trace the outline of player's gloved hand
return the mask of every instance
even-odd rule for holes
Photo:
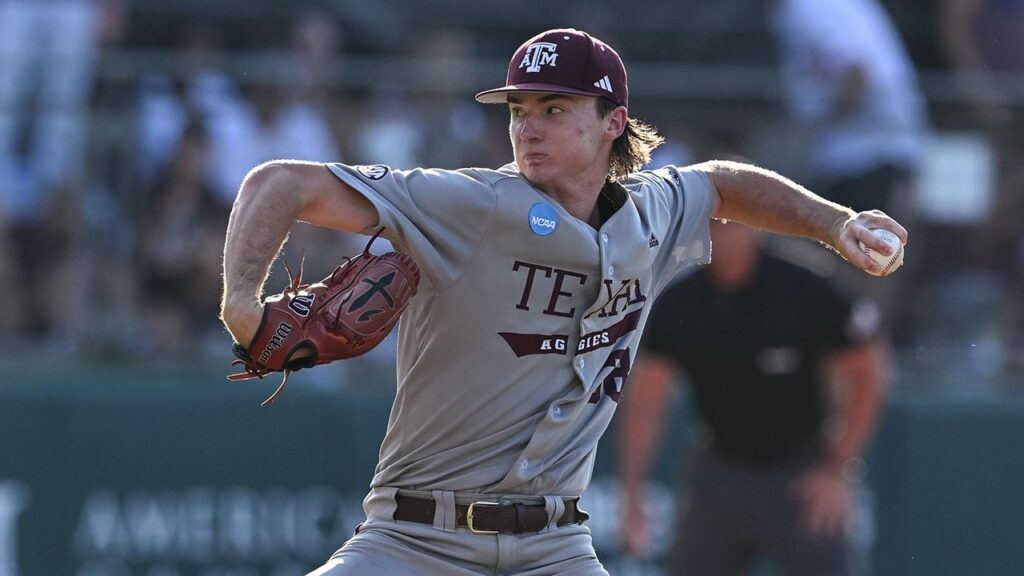
[[[887,255],[891,253],[890,247],[870,229],[874,228],[883,228],[896,234],[904,245],[908,242],[908,231],[893,219],[880,210],[872,210],[859,213],[852,217],[838,221],[832,231],[830,244],[836,250],[847,260],[863,270],[875,272],[880,272],[880,266],[866,253],[860,247],[859,242],[872,249]]]
[[[368,241],[363,253],[348,259],[331,274],[319,282],[312,284],[301,284],[301,270],[294,276],[289,268],[290,284],[280,293],[266,298],[262,305],[261,319],[247,347],[235,342],[233,352],[239,358],[231,364],[243,364],[244,371],[227,377],[231,380],[260,378],[272,372],[284,372],[285,378],[277,389],[263,404],[272,403],[282,391],[289,373],[304,368],[362,355],[378,345],[392,330],[417,288],[419,279],[419,269],[408,255],[398,252],[374,255],[368,249],[380,232]],[[252,319],[245,313],[233,315],[232,334],[244,335]]]

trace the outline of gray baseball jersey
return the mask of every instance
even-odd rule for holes
[[[374,203],[389,241],[416,260],[424,280],[401,320],[398,341],[397,392],[372,486],[494,494],[578,496],[588,487],[597,445],[615,410],[653,300],[682,267],[708,261],[710,255],[709,224],[713,193],[709,177],[699,170],[670,167],[634,174],[620,186],[605,186],[601,202],[618,208],[598,230],[574,217],[521,176],[513,163],[498,170],[477,169],[396,171],[384,166],[328,165],[332,173]]]

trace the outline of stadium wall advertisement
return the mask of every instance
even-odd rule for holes
[[[387,395],[327,395],[293,385],[284,399],[270,408],[259,407],[260,390],[208,392],[171,387],[76,389],[68,394],[21,388],[0,390],[0,576],[294,576],[320,565],[349,535],[362,518],[361,503],[373,472],[390,405]],[[874,496],[865,512],[875,519],[875,528],[864,530],[864,541],[873,547],[876,573],[891,575],[1011,574],[1024,572],[1023,504],[1017,494],[1024,481],[1024,459],[1014,456],[1024,441],[1024,406],[895,401],[891,404],[871,455],[868,485]],[[616,553],[618,492],[614,476],[615,426],[600,447],[594,480],[583,501],[600,555],[612,574],[658,574],[654,569],[631,571]],[[681,407],[673,420],[676,433],[659,462],[650,506],[659,510],[672,510],[677,498],[671,486],[683,461],[689,418]],[[674,528],[670,521],[657,525],[654,537],[655,554],[666,555]]]

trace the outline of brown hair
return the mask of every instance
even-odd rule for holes
[[[639,170],[650,161],[652,151],[664,142],[664,138],[658,134],[655,127],[634,118],[628,118],[626,126],[623,132],[613,143],[609,163],[609,180],[622,180],[631,173]],[[605,117],[618,106],[606,98],[601,97],[597,99],[597,112],[600,118]]]

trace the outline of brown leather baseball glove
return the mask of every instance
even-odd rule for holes
[[[284,372],[284,378],[275,392],[261,404],[267,405],[275,401],[283,390],[289,373],[301,369],[361,355],[375,347],[390,333],[419,285],[419,270],[412,258],[398,251],[375,256],[368,250],[383,228],[369,240],[364,251],[353,258],[348,258],[327,277],[315,284],[301,284],[302,269],[294,276],[286,265],[291,283],[282,292],[265,298],[262,321],[248,349],[236,343],[232,351],[238,358],[231,365],[242,364],[245,371],[227,376],[229,380],[260,378],[272,372]],[[308,351],[308,355],[296,357],[300,351]]]

